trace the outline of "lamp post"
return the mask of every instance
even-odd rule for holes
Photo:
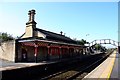
[[[86,34],[86,43],[87,41],[87,36],[91,35],[90,34]]]
[[[86,34],[86,44],[88,45],[85,45],[89,47],[90,45],[87,40],[88,40],[87,37],[91,34]],[[86,47],[86,53],[89,54],[89,48],[87,49]]]

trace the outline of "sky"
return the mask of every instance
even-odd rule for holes
[[[57,33],[60,33],[60,31],[64,31],[62,32],[66,34],[65,35],[73,39],[77,38],[75,39],[79,40],[84,39],[88,41],[88,42],[92,42],[93,40],[100,39],[111,39],[117,41],[118,41],[118,3],[116,2],[2,2],[4,3],[0,3],[0,32],[6,32],[13,35],[14,37],[19,36],[21,36],[25,31],[26,23],[28,20],[28,11],[32,9],[35,9],[36,11],[35,20],[37,23],[36,27],[39,28]]]

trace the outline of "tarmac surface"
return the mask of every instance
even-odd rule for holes
[[[47,62],[45,61],[38,63],[16,63],[9,61],[5,60],[1,60],[0,58],[0,71],[7,70],[9,70],[21,68],[34,66],[47,64],[54,63],[56,63],[52,61],[50,62],[51,61]]]
[[[114,64],[111,74],[110,79],[116,79],[114,78],[118,79],[117,78],[120,80],[120,54],[118,53],[116,53],[115,63]]]
[[[13,66],[17,66],[18,64],[15,63],[10,61],[5,60],[1,60],[0,58],[0,68],[3,67]]]
[[[64,61],[70,60],[68,59],[59,60],[53,61],[55,60],[47,61],[43,61],[36,63],[35,62],[31,63],[30,62],[28,63],[24,63],[26,62],[22,63],[23,62],[20,63],[21,62],[16,63],[9,61],[5,60],[1,60],[0,58],[0,71],[6,70],[10,70],[15,69],[28,67],[40,65],[50,64],[59,62]],[[78,58],[79,58],[79,57],[78,56]],[[73,57],[73,59],[74,59],[74,58]]]
[[[117,53],[117,51],[114,51],[107,59],[96,68],[92,71],[86,76],[82,79],[85,80],[120,80],[120,63],[119,62],[120,58],[120,54]]]

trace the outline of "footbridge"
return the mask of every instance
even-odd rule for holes
[[[116,46],[118,46],[119,43],[117,41],[110,39],[101,39],[99,40],[95,40],[90,43],[89,42],[89,46],[92,46],[96,44],[110,44]]]
[[[96,45],[94,44],[110,44],[114,46],[118,47],[118,51],[120,54],[120,42],[114,41],[116,40],[108,39],[97,39],[99,40],[95,40],[91,42],[87,45],[89,45],[89,47]]]

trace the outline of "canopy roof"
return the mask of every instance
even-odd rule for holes
[[[38,31],[45,35],[46,35],[46,39],[49,40],[53,40],[67,43],[72,43],[76,44],[76,41],[72,40],[71,38],[67,37],[64,35],[59,34],[52,32],[41,29],[37,28],[35,28],[35,31]]]

